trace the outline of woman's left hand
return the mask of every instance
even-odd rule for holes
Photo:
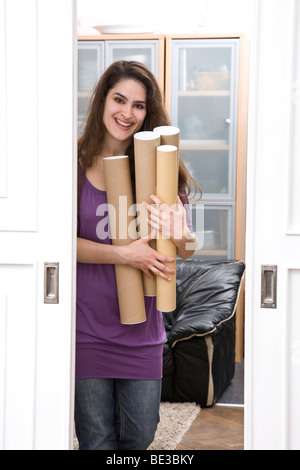
[[[151,205],[147,203],[143,203],[149,212],[150,216],[148,222],[152,228],[160,232],[164,237],[173,240],[176,244],[176,241],[183,239],[185,235],[186,219],[186,212],[181,200],[177,195],[176,203],[175,207],[170,207],[166,204],[161,201],[157,196],[152,195],[151,198],[156,205]]]
[[[165,238],[170,239],[174,242],[177,248],[177,253],[181,258],[186,259],[193,255],[197,245],[197,239],[195,235],[191,233],[186,223],[186,211],[182,202],[179,196],[177,196],[175,207],[170,207],[164,203],[156,196],[152,195],[151,198],[156,205],[151,205],[145,202],[143,203],[149,212],[150,216],[148,222],[152,229],[160,232]]]

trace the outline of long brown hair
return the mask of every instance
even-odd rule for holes
[[[105,131],[105,127],[103,121],[105,102],[108,92],[120,82],[125,79],[132,79],[137,81],[143,85],[146,90],[146,107],[147,113],[142,127],[139,131],[151,131],[156,127],[170,125],[170,121],[164,106],[163,98],[157,83],[156,79],[152,73],[144,64],[133,61],[117,61],[108,68],[101,77],[93,92],[92,97],[88,111],[86,123],[84,131],[78,142],[78,160],[84,175],[87,168],[92,166],[100,153],[102,148]],[[179,171],[179,192],[185,192],[189,195],[193,188],[201,193],[201,191],[197,183],[191,176],[181,159],[180,158]],[[135,181],[134,162],[134,154],[133,139],[126,151],[126,155],[130,157],[131,175],[133,186]]]

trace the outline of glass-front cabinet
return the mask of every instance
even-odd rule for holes
[[[239,39],[173,39],[171,43],[170,110],[172,124],[180,128],[180,154],[187,167],[200,186],[203,194],[201,200],[193,209],[193,216],[199,242],[199,246],[195,258],[204,259],[232,259],[235,255],[235,214],[236,192],[237,142],[238,93],[239,67]]]
[[[190,172],[200,185],[202,192],[202,199],[192,204],[192,213],[194,225],[199,241],[198,249],[194,257],[198,259],[244,259],[245,203],[245,178],[246,130],[247,101],[245,97],[247,90],[247,72],[240,73],[247,70],[247,55],[243,52],[245,48],[245,38],[224,35],[220,37],[201,37],[194,35],[156,35],[150,34],[118,35],[114,34],[79,38],[78,47],[78,113],[79,135],[83,127],[86,113],[93,89],[104,70],[117,59],[134,60],[142,62],[152,70],[166,98],[166,105],[170,115],[172,125],[180,128],[180,154]]]
[[[203,195],[201,199],[191,203],[192,222],[199,240],[198,248],[193,258],[208,260],[236,259],[244,261],[245,256],[246,179],[248,93],[249,57],[249,42],[243,34],[190,34],[163,35],[147,34],[120,34],[83,37],[79,37],[78,66],[78,106],[79,122],[81,129],[94,86],[107,66],[117,59],[131,59],[143,62],[153,71],[165,96],[167,109],[171,118],[171,124],[180,128],[180,154],[189,170],[201,187]],[[237,309],[237,331],[236,360],[240,361],[243,357],[244,319],[243,310],[243,289]]]
[[[105,42],[106,62],[106,66],[108,66],[112,63],[119,60],[133,60],[145,64],[153,73],[158,80],[158,40],[147,40],[147,42],[143,41],[134,40],[110,41],[109,40]]]
[[[80,134],[83,125],[87,110],[94,87],[105,70],[109,65],[118,60],[132,60],[144,63],[153,73],[159,82],[162,71],[159,68],[161,61],[160,53],[161,45],[160,47],[161,38],[137,39],[112,39],[109,35],[107,39],[95,40],[80,40],[78,44],[78,126]]]
[[[100,42],[91,42],[87,43],[79,43],[78,48],[78,131],[80,132],[88,107],[93,89],[98,80],[104,71],[105,67],[104,62],[104,43]]]

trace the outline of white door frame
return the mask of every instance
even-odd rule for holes
[[[77,184],[77,138],[77,41],[76,0],[0,0],[0,176],[0,450],[64,450],[72,448],[73,440],[75,309],[76,268]],[[46,304],[44,296],[44,264],[59,262],[59,303]]]
[[[300,408],[299,404],[300,388],[300,332],[299,311],[300,257],[300,221],[299,217],[300,195],[299,184],[300,176],[299,153],[299,104],[300,52],[300,36],[299,32],[300,6],[298,0],[255,0],[256,22],[251,48],[251,76],[250,81],[247,210],[246,255],[245,396],[245,449],[250,450],[268,449],[273,450],[300,449]],[[261,308],[261,265],[278,265],[277,309]]]

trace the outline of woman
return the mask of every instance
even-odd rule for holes
[[[107,203],[102,158],[115,155],[129,155],[131,163],[131,177],[134,186],[134,172],[133,137],[138,131],[151,130],[158,126],[169,124],[158,86],[153,75],[144,65],[134,62],[119,61],[115,63],[104,73],[94,91],[84,132],[78,143],[79,173],[79,213],[77,259],[77,338],[75,411],[76,431],[81,449],[134,450],[146,449],[153,440],[159,419],[162,367],[162,351],[165,334],[161,312],[156,311],[156,298],[145,297],[147,321],[141,324],[128,326],[120,323],[114,264],[126,264],[142,270],[150,277],[157,275],[167,280],[173,271],[163,264],[175,260],[158,253],[149,246],[150,238],[133,241],[129,246],[112,246],[110,238],[98,240],[96,227],[103,216],[97,216],[97,207]],[[196,244],[196,238],[192,232],[192,227],[186,223],[186,213],[182,202],[178,200],[178,208],[176,212],[165,209],[162,217],[158,211],[149,207],[149,223],[153,229],[164,231],[172,219],[172,229],[170,235],[176,243],[178,255],[185,259],[192,254],[191,243]],[[181,192],[190,191],[191,180],[181,161],[179,184]],[[163,203],[153,196],[154,203]],[[183,231],[183,236],[179,239],[178,231]],[[185,247],[189,240],[189,250]]]

